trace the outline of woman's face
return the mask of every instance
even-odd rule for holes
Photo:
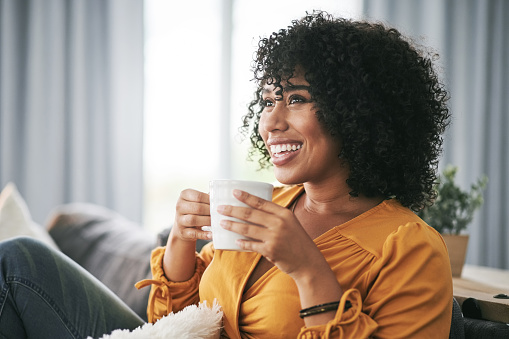
[[[282,90],[271,85],[265,85],[262,96],[264,108],[259,120],[259,132],[264,141],[272,160],[276,179],[283,184],[295,184],[307,182],[319,182],[338,175],[342,163],[338,157],[340,150],[340,142],[327,133],[316,117],[317,108],[309,92],[309,84],[305,79],[302,72],[296,71],[294,77],[287,82],[282,83]]]

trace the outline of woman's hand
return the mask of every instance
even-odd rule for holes
[[[234,197],[252,208],[226,205],[218,207],[218,212],[223,215],[237,218],[245,222],[239,222],[223,219],[220,225],[226,229],[250,238],[254,240],[239,240],[239,246],[243,249],[258,252],[282,271],[293,277],[303,272],[309,272],[314,260],[326,265],[325,259],[293,213],[288,209],[240,190],[234,190]]]
[[[203,239],[208,240],[212,239],[212,233],[209,231],[203,231],[201,227],[211,225],[210,210],[210,204],[209,195],[192,189],[189,189],[182,191],[176,205],[176,212],[174,226],[174,235],[180,239],[186,241],[195,241],[198,239]]]
[[[187,189],[182,192],[177,202],[176,209],[175,221],[169,236],[163,260],[163,269],[167,278],[172,281],[185,281],[191,278],[195,270],[196,260],[195,255],[197,239],[212,239],[211,232],[201,230],[201,227],[210,225],[210,210],[209,195],[195,190]]]

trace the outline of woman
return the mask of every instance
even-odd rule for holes
[[[237,190],[236,197],[253,209],[220,205],[219,213],[251,223],[222,221],[223,227],[253,239],[240,241],[240,247],[253,252],[215,251],[210,243],[199,255],[194,253],[196,239],[209,239],[211,234],[200,229],[210,223],[208,194],[192,190],[183,191],[178,202],[176,219],[166,247],[155,250],[152,257],[153,280],[139,285],[153,284],[149,303],[149,320],[154,321],[166,314],[202,300],[218,300],[224,311],[224,335],[231,338],[318,337],[362,338],[367,337],[389,338],[448,337],[452,311],[452,282],[446,247],[439,234],[413,213],[431,202],[435,196],[433,189],[442,142],[441,136],[449,122],[447,95],[432,67],[431,60],[420,53],[395,30],[380,25],[333,18],[323,12],[316,12],[260,41],[254,65],[254,76],[259,86],[244,122],[245,131],[252,125],[251,139],[254,153],[260,152],[262,168],[272,163],[277,180],[284,185],[275,189],[272,203]]]
[[[232,338],[309,338],[330,337],[349,338],[448,337],[452,305],[452,279],[445,245],[440,236],[412,212],[432,202],[434,195],[432,188],[442,141],[441,135],[449,122],[446,93],[433,70],[430,59],[422,55],[394,30],[379,25],[333,18],[318,11],[292,23],[290,27],[261,40],[254,66],[254,74],[259,88],[244,120],[245,131],[252,127],[253,154],[260,151],[262,168],[272,162],[277,180],[284,185],[275,189],[272,203],[239,191],[235,195],[253,209],[221,205],[219,212],[253,224],[225,221],[222,227],[255,239],[239,243],[241,247],[253,252],[215,251],[210,243],[199,254],[195,253],[196,239],[211,239],[201,227],[210,224],[209,195],[193,190],[183,191],[177,205],[177,213],[167,246],[154,250],[151,260],[153,279],[138,283],[138,287],[152,285],[148,311],[150,322],[201,300],[218,301],[224,312],[223,335]],[[42,336],[58,338],[91,336],[96,337],[118,328],[135,328],[143,323],[137,316],[83,270],[69,260],[33,241],[24,239],[2,243],[0,261],[0,336],[21,338]]]

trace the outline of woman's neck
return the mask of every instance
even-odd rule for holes
[[[382,196],[376,197],[366,197],[362,195],[355,197],[350,195],[351,188],[347,185],[346,180],[342,182],[329,182],[322,184],[303,183],[305,192],[301,199],[303,200],[300,205],[307,213],[319,215],[358,215],[374,207],[384,200]]]

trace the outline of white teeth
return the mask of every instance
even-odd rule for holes
[[[273,154],[275,154],[288,151],[295,151],[301,148],[301,145],[289,144],[279,144],[277,145],[272,145],[271,144],[270,149]]]

